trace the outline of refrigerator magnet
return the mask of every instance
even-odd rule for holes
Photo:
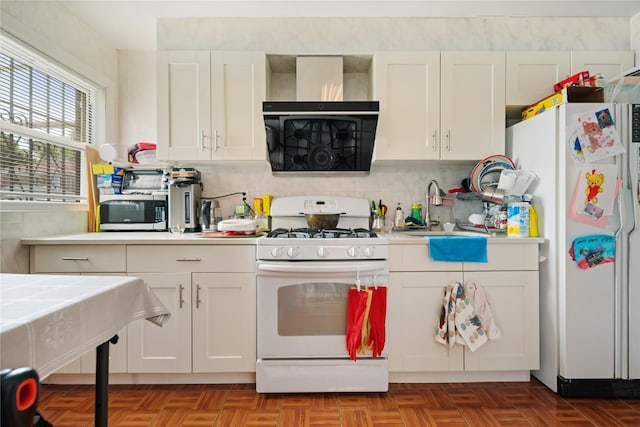
[[[573,117],[577,126],[578,138],[581,146],[585,161],[591,162],[611,157],[624,152],[624,150],[611,113],[609,108],[602,108],[579,114]]]
[[[615,261],[615,236],[607,235],[592,235],[581,237],[574,239],[569,253],[579,268],[586,270],[602,264],[613,262]]]

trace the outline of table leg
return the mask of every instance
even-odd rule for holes
[[[109,380],[108,376],[109,370],[109,344],[111,343],[115,344],[118,340],[118,336],[116,334],[114,337],[97,347],[96,360],[96,379],[95,402],[95,427],[107,427],[108,423],[108,384]]]

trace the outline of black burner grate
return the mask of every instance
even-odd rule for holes
[[[347,229],[338,228],[332,229],[304,228],[286,229],[288,228],[278,228],[268,233],[267,238],[315,238],[319,239],[326,238],[373,238],[378,237],[376,233],[363,228]]]

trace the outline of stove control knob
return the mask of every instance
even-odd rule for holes
[[[273,258],[278,258],[282,256],[282,249],[277,247],[276,247],[271,250],[271,254]]]
[[[329,255],[329,251],[328,248],[324,247],[319,247],[317,250],[317,255],[321,258],[325,258]]]
[[[348,256],[352,257],[353,258],[358,257],[360,251],[358,247],[349,247],[347,251]]]
[[[296,258],[299,254],[299,248],[295,247],[291,247],[287,249],[287,256],[290,258]]]
[[[370,258],[374,256],[375,252],[375,248],[373,247],[365,247],[363,251],[363,253],[366,258]]]

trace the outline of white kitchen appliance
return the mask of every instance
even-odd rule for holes
[[[388,241],[367,230],[370,212],[368,201],[364,199],[320,196],[274,198],[271,210],[273,232],[257,241],[257,341],[256,390],[261,393],[292,392],[388,391],[388,366],[386,349],[379,357],[373,358],[370,353],[357,355],[357,361],[350,360],[346,345],[347,311],[347,296],[349,289],[358,283],[362,286],[389,286]],[[307,228],[303,212],[341,212],[337,229],[323,230]]]
[[[575,103],[558,106],[507,129],[507,152],[521,168],[533,171],[541,179],[533,191],[535,208],[539,215],[539,233],[547,241],[541,246],[540,293],[541,362],[540,369],[532,374],[553,390],[564,396],[640,396],[640,176],[640,104],[585,104]],[[576,115],[587,112],[595,112],[609,108],[624,149],[624,153],[588,164],[596,166],[615,164],[622,183],[606,228],[575,221],[569,214],[576,210],[572,200],[577,181],[585,166],[575,161],[571,151],[575,141]],[[615,235],[615,261],[585,269],[579,268],[569,254],[572,243],[577,236],[600,235]],[[578,194],[579,203],[583,203],[584,194]]]

